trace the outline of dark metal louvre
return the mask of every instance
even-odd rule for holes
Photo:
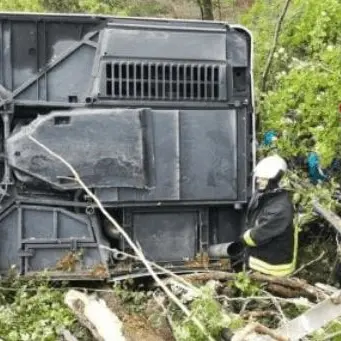
[[[160,62],[137,62],[116,61],[105,63],[105,96],[113,98],[124,99],[174,100],[187,100],[191,101],[206,100],[219,100],[219,89],[220,69],[219,65],[215,64],[168,63]]]

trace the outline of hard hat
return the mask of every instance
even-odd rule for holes
[[[287,164],[285,160],[279,156],[277,155],[272,155],[274,156],[269,156],[261,160],[256,166],[254,170],[254,176],[258,178],[273,179],[278,175],[280,171],[285,172],[287,169]]]

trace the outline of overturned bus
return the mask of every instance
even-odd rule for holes
[[[246,204],[252,192],[252,172],[255,156],[255,144],[252,77],[252,39],[246,28],[218,22],[191,21],[83,15],[0,13],[0,77],[1,153],[0,270],[3,274],[14,265],[23,276],[47,270],[55,278],[83,279],[96,277],[111,278],[129,274],[141,275],[146,272],[141,263],[112,252],[102,246],[131,253],[129,246],[76,181],[68,168],[34,141],[32,137],[71,164],[84,182],[125,230],[133,241],[139,245],[148,259],[178,272],[187,272],[201,268],[224,268],[227,263],[207,253],[211,246],[232,241],[239,235]]]

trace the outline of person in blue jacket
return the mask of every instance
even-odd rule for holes
[[[297,157],[289,163],[292,163],[306,167],[308,174],[308,176],[312,184],[316,185],[317,184],[328,180],[328,177],[322,169],[320,165],[320,161],[319,157],[317,153],[313,151],[308,153],[307,157]],[[273,147],[275,142],[279,139],[279,133],[274,130],[269,130],[264,133],[262,144],[267,147]],[[315,144],[313,137],[310,132],[298,137],[302,142],[307,141],[310,145],[312,149]],[[331,168],[335,171],[334,162]]]
[[[263,137],[263,145],[268,146],[266,147],[273,145],[273,144],[277,139],[278,141],[278,136],[277,132],[273,130],[266,131]]]
[[[316,184],[326,181],[328,178],[325,174],[321,168],[318,154],[315,152],[310,152],[308,155],[307,159],[308,175],[311,182],[312,183],[316,185]]]

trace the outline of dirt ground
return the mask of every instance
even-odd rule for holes
[[[120,319],[123,323],[124,327],[123,328],[124,335],[128,341],[141,341],[145,340],[152,341],[175,341],[169,326],[166,319],[162,318],[160,321],[160,326],[157,328],[154,327],[149,319],[148,319],[151,315],[157,309],[155,306],[144,313],[139,314],[135,313],[128,312],[121,300],[114,293],[108,292],[104,292],[106,293],[101,293],[100,297],[104,299],[107,305]],[[158,314],[161,316],[161,313]]]

